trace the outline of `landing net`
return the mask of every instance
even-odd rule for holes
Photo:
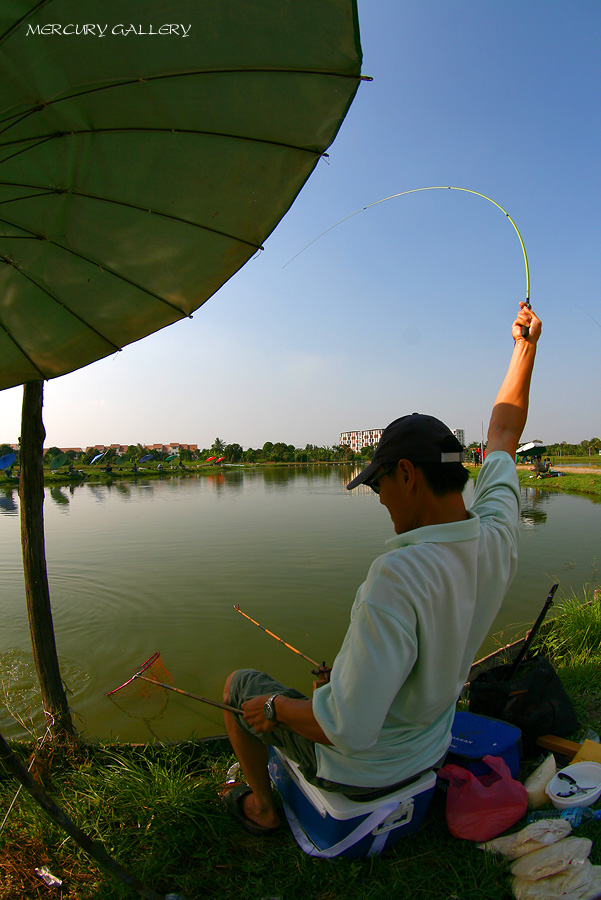
[[[142,664],[132,677],[118,687],[107,693],[109,697],[119,692],[123,699],[148,699],[157,694],[157,689],[151,682],[167,684],[172,684],[173,679],[169,670],[165,667],[160,658],[160,651],[157,651]]]

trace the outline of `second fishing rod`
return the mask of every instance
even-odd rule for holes
[[[313,665],[315,667],[311,671],[317,678],[313,685],[314,689],[329,681],[329,676],[331,671],[331,667],[327,666],[325,660],[321,664],[293,646],[271,631],[266,628],[246,613],[241,610],[239,604],[234,604],[233,608],[245,618],[263,631],[271,637],[281,643],[290,650]]]

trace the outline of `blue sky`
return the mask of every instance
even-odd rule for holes
[[[467,440],[479,440],[511,352],[510,323],[525,292],[525,267],[519,240],[509,220],[492,204],[474,194],[444,191],[420,192],[382,203],[340,224],[289,262],[301,249],[330,226],[362,207],[399,192],[432,185],[452,185],[483,193],[505,208],[519,228],[529,257],[532,305],[544,320],[524,440],[579,442],[601,434],[601,121],[601,4],[596,0],[358,0],[365,73],[375,80],[361,85],[336,141],[264,248],[194,316],[85,369],[47,383],[45,393],[46,446],[82,446],[98,443],[192,442],[208,447],[216,436],[254,448],[271,439],[296,445],[337,443],[340,430],[380,427],[408,411],[428,412],[465,431]],[[20,429],[21,388],[0,392],[0,441],[16,442]]]

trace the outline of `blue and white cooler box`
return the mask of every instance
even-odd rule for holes
[[[305,780],[295,763],[274,747],[269,750],[269,774],[274,785],[280,794],[287,819],[297,843],[308,855],[326,858],[341,856],[353,858],[378,855],[401,837],[417,832],[436,787],[436,774],[429,770],[417,779],[394,793],[366,802],[356,802],[339,793],[325,791],[310,784]]]
[[[503,721],[459,710],[455,714],[452,730],[452,739],[445,763],[453,763],[471,771],[477,776],[490,773],[489,767],[480,761],[487,755],[503,758],[510,770],[513,778],[517,778],[519,771],[521,730],[515,726]]]

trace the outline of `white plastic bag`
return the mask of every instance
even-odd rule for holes
[[[530,808],[537,809],[541,807],[551,805],[549,799],[545,792],[545,788],[557,772],[556,762],[552,753],[544,761],[523,783],[528,795]]]
[[[496,838],[478,846],[487,851],[502,855],[510,860],[516,859],[525,855],[553,844],[567,837],[572,831],[571,825],[566,819],[557,818],[535,821],[518,832]]]
[[[586,838],[568,837],[550,846],[528,854],[515,861],[510,868],[513,875],[529,881],[534,881],[554,875],[566,869],[570,863],[587,860],[592,848],[592,841]]]
[[[511,887],[516,900],[597,900],[601,895],[601,866],[592,866],[588,859],[583,861],[571,862],[563,872],[535,881],[530,881],[515,876],[512,880]]]

